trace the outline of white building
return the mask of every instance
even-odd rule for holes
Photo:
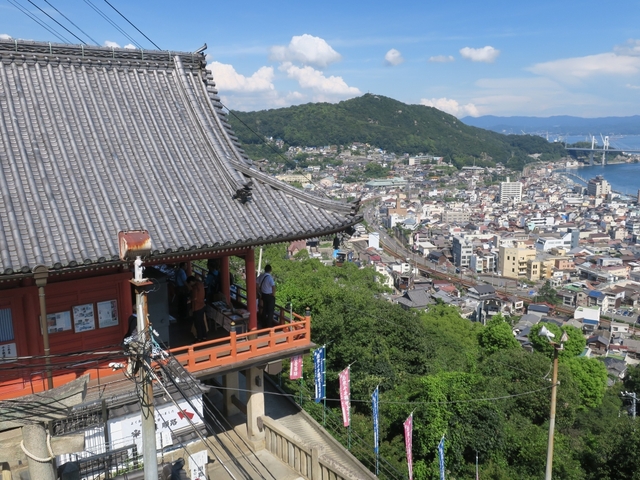
[[[508,178],[506,182],[501,182],[500,186],[499,195],[499,203],[512,203],[517,204],[521,202],[522,198],[522,183],[518,182],[510,182]]]

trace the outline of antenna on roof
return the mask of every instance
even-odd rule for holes
[[[202,53],[208,48],[206,42],[203,46],[193,52],[193,53],[197,54],[201,54]]]

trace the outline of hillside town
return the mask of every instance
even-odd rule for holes
[[[640,364],[640,341],[634,337],[640,297],[640,197],[632,198],[613,192],[609,183],[601,177],[589,179],[585,186],[575,174],[566,176],[566,168],[579,165],[570,157],[561,164],[534,163],[522,173],[510,171],[499,164],[494,167],[463,167],[459,170],[442,163],[442,158],[427,156],[399,158],[370,148],[368,156],[350,159],[342,154],[343,165],[333,168],[308,167],[305,172],[294,172],[279,176],[283,181],[298,182],[306,188],[339,198],[359,196],[368,204],[368,230],[361,226],[343,247],[362,265],[373,265],[389,287],[396,293],[388,299],[410,309],[426,309],[437,302],[457,306],[464,317],[482,322],[499,313],[512,320],[513,333],[525,348],[531,348],[527,335],[531,327],[542,320],[580,328],[587,339],[586,356],[605,356],[610,374],[622,379],[627,365]],[[343,184],[338,180],[372,162],[389,169],[389,177]],[[384,238],[392,238],[402,246],[402,250],[383,249]],[[361,151],[364,145],[356,144],[346,151]],[[553,293],[552,302],[542,291]]]

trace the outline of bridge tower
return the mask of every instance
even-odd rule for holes
[[[596,141],[595,136],[592,136],[592,141],[591,150],[589,156],[590,166],[593,166],[594,164],[594,157],[595,143]]]
[[[602,162],[602,166],[605,166],[606,164],[606,153],[609,148],[609,137],[607,136],[605,136],[603,140]]]

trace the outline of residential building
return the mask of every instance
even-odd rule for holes
[[[521,182],[510,182],[508,178],[507,181],[500,183],[499,196],[499,203],[506,204],[506,203],[515,204],[519,204],[522,200],[522,192],[523,186]]]
[[[570,229],[566,233],[551,235],[542,235],[537,238],[535,244],[536,249],[543,251],[547,251],[553,249],[558,249],[569,250],[578,247],[579,243],[579,229]]]
[[[535,249],[531,248],[524,248],[500,246],[499,250],[498,265],[498,273],[505,277],[513,278],[526,277],[528,274],[528,264],[529,260],[535,260],[537,253]]]
[[[462,268],[469,267],[471,255],[473,254],[473,244],[466,239],[459,236],[454,236],[452,244],[452,251],[454,263],[457,267]]]
[[[454,210],[445,209],[442,215],[442,220],[444,223],[451,224],[457,223],[458,224],[463,224],[469,222],[470,216],[470,209],[452,209]]]
[[[587,192],[589,196],[600,197],[605,196],[611,193],[611,185],[603,177],[598,175],[594,178],[589,180],[587,187]]]

